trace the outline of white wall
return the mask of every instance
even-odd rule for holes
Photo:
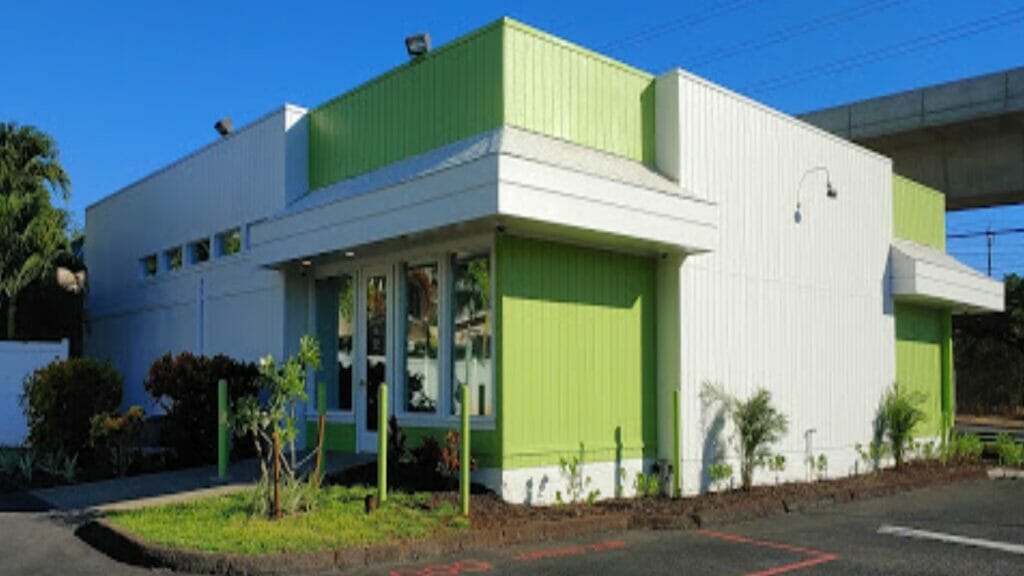
[[[287,106],[88,207],[86,214],[86,258],[90,284],[86,302],[85,355],[112,360],[125,377],[125,405],[138,404],[150,411],[155,409],[141,385],[153,360],[168,352],[224,353],[236,358],[254,361],[268,352],[280,357],[283,351],[285,301],[284,274],[253,263],[247,236],[249,225],[284,210],[288,198],[305,186],[305,175],[296,169],[305,162],[305,146],[288,147],[304,138],[303,109]],[[243,252],[191,265],[143,279],[139,259],[202,238],[210,238],[235,226],[243,228]]]
[[[28,432],[25,418],[19,400],[25,378],[37,369],[57,360],[68,358],[68,339],[57,342],[5,341],[0,341],[0,445],[21,445],[25,440]]]
[[[790,433],[776,449],[787,456],[786,479],[804,479],[805,430],[813,429],[813,452],[828,455],[830,474],[848,473],[856,459],[853,445],[871,439],[871,420],[883,391],[894,379],[894,327],[885,275],[891,236],[891,166],[890,161],[684,72],[672,71],[657,80],[658,161],[686,190],[719,204],[719,244],[712,253],[687,257],[680,268],[680,319],[681,423],[684,493],[697,492],[715,449],[708,440],[715,414],[703,409],[700,394],[704,381],[718,384],[744,398],[760,386],[770,390],[777,405],[790,417]],[[835,200],[825,197],[826,174],[818,168],[825,167],[839,195]],[[669,388],[661,387],[661,402],[668,403]],[[800,222],[795,217],[798,195],[802,206]],[[662,456],[669,456],[670,442],[660,446]],[[759,480],[772,481],[775,475],[765,472]],[[736,450],[730,444],[726,452],[733,458]],[[664,279],[658,286],[674,284]]]

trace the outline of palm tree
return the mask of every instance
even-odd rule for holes
[[[4,122],[0,124],[0,307],[7,306],[7,339],[13,339],[15,334],[15,322],[18,294],[34,280],[53,275],[55,264],[59,258],[68,253],[69,245],[66,232],[67,216],[65,211],[52,205],[51,196],[57,195],[66,202],[70,193],[70,181],[58,158],[59,154],[56,144],[50,136],[33,127]]]

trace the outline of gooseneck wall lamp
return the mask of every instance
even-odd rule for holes
[[[826,198],[835,199],[838,197],[838,191],[831,181],[831,176],[827,167],[823,166],[816,166],[806,170],[802,176],[797,189],[797,194],[796,209],[794,213],[794,221],[799,224],[802,220],[802,206],[800,196],[803,186],[808,177],[812,174],[823,172],[826,178],[825,186]]]

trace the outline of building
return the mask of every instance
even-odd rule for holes
[[[456,384],[469,383],[477,479],[516,502],[550,502],[567,481],[559,461],[581,456],[590,485],[604,496],[631,492],[634,474],[680,451],[683,492],[706,489],[708,467],[723,455],[723,422],[700,401],[704,382],[717,383],[740,396],[765,386],[791,421],[791,432],[776,448],[787,457],[786,480],[807,477],[806,455],[826,454],[832,476],[855,471],[856,444],[870,441],[874,413],[885,390],[897,380],[928,395],[929,420],[921,433],[940,435],[953,410],[949,317],[952,312],[1002,309],[1002,287],[945,255],[943,196],[893,175],[890,160],[678,69],[654,76],[504,18],[401,66],[312,110],[286,106],[88,208],[89,355],[111,358],[126,375],[126,404],[147,402],[141,383],[152,359],[167,352],[223,353],[246,359],[290,353],[303,333],[316,334],[329,361],[315,379],[327,383],[329,450],[376,451],[375,387],[388,381],[391,407],[413,443],[457,426]],[[305,412],[312,431],[313,393]]]

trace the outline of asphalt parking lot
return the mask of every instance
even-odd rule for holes
[[[1024,574],[1024,481],[978,481],[743,523],[694,532],[635,532],[451,558],[421,564],[368,569],[358,574],[426,576],[483,573],[499,575],[522,574],[553,575],[637,574],[642,575],[731,575],[766,576],[778,574],[813,575],[917,575],[922,574],[978,576]]]
[[[371,567],[351,573],[363,575],[430,576],[467,574],[568,575],[623,574],[654,575],[742,575],[746,576],[795,575],[927,574],[983,576],[1024,574],[1024,481],[1003,480],[965,483],[760,520],[692,532],[632,532],[488,552],[472,553],[412,565]],[[153,572],[116,563],[74,537],[73,527],[60,515],[36,511],[0,512],[0,575],[13,576],[44,574],[81,575],[139,575]]]

